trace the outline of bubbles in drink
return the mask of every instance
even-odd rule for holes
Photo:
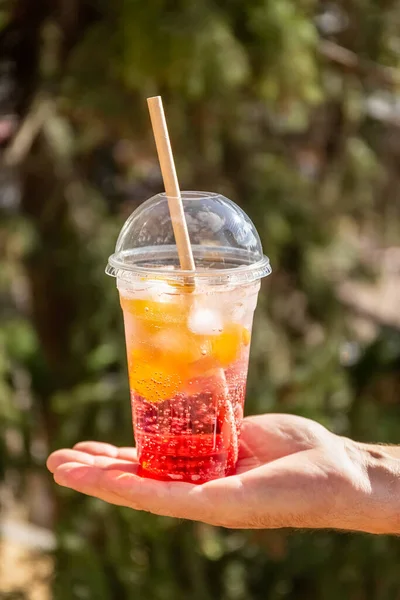
[[[250,335],[244,324],[224,320],[230,312],[215,308],[215,297],[196,294],[187,297],[181,305],[173,299],[165,304],[139,298],[121,299],[127,328],[133,320],[137,335],[127,337],[129,372],[135,433],[142,475],[151,477],[189,481],[197,483],[233,473],[238,454],[238,438],[245,392]],[[229,296],[221,296],[228,304]]]
[[[245,359],[228,372],[222,374],[226,387],[219,385],[214,375],[212,382],[203,380],[203,392],[200,385],[190,393],[177,394],[174,398],[155,404],[132,391],[132,409],[139,460],[141,464],[141,474],[155,478],[187,481],[197,483],[224,476],[234,473],[238,450],[238,439],[241,421],[236,417],[242,414],[245,394],[247,363]],[[230,389],[234,390],[233,394],[228,393]]]

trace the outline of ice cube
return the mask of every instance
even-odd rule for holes
[[[130,289],[130,297],[141,299],[147,299],[152,301],[164,303],[173,301],[173,294],[176,294],[176,288],[162,280],[143,280],[135,288]]]
[[[173,286],[165,282],[166,281],[153,281],[149,287],[149,294],[151,298],[155,301],[160,302],[171,302],[173,298],[172,297],[173,294],[176,294],[176,288]]]
[[[172,302],[175,294],[176,298],[176,288],[162,279],[156,279],[150,280],[146,278],[141,278],[143,279],[129,282],[119,281],[118,284],[118,288],[120,292],[125,298],[136,299],[146,299],[158,302]]]
[[[219,311],[203,307],[194,307],[190,313],[188,323],[189,329],[194,333],[200,335],[217,335],[223,330],[223,321]]]

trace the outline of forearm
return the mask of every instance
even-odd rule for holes
[[[357,447],[360,452],[360,457],[367,476],[368,486],[363,492],[361,500],[363,508],[363,515],[364,521],[362,530],[372,533],[389,534],[395,534],[400,535],[400,446],[389,446],[358,443]]]

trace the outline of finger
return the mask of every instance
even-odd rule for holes
[[[112,502],[121,504],[135,509],[148,511],[158,515],[201,521],[216,525],[234,526],[234,522],[244,501],[242,494],[237,493],[241,487],[239,479],[234,477],[227,478],[197,486],[193,484],[178,482],[166,482],[143,478],[124,469],[105,469],[88,465],[84,466],[78,463],[68,463],[59,467],[54,474],[55,481],[60,484],[84,493],[94,495],[103,499],[113,498]]]
[[[85,472],[85,467],[80,463],[74,463],[73,462],[64,464],[57,468],[54,474],[54,480],[60,485],[90,496],[95,497],[103,501],[119,506],[126,506],[130,507],[125,500],[116,495],[111,492],[105,492],[91,483],[93,479],[88,472]]]
[[[101,474],[99,483],[102,489],[115,492],[122,497],[130,499],[131,505],[135,508],[148,511],[159,515],[205,522],[210,524],[228,526],[240,517],[241,507],[245,500],[241,483],[238,477],[233,476],[212,481],[202,485],[198,485],[182,482],[165,482],[133,476],[129,473],[109,471]]]
[[[57,468],[62,465],[67,463],[78,463],[82,465],[91,465],[107,469],[120,467],[129,471],[132,466],[135,473],[138,466],[137,461],[131,461],[118,458],[113,458],[106,456],[93,455],[76,450],[70,449],[63,449],[55,452],[50,455],[47,461],[47,465],[50,471],[54,473]]]
[[[53,473],[61,464],[71,462],[78,462],[81,464],[86,464],[88,465],[93,464],[94,457],[83,452],[71,449],[62,449],[54,452],[48,457],[46,464],[49,471]]]
[[[148,496],[155,494],[154,489],[156,483],[159,489],[156,495],[163,495],[162,489],[166,487],[164,482],[149,480],[139,477],[121,467],[111,471],[92,465],[86,465],[76,462],[71,462],[60,465],[54,472],[54,479],[58,484],[82,493],[95,496],[115,504],[127,506],[134,509],[151,511],[154,506],[154,502],[148,500]],[[158,514],[165,514],[166,510],[169,514],[171,502],[165,501],[169,506],[164,511],[160,506]]]
[[[78,450],[94,455],[101,455],[124,459],[125,460],[137,461],[137,453],[136,448],[128,447],[121,447],[119,448],[110,444],[101,442],[85,441],[84,442],[80,442],[75,445],[74,449]]]
[[[136,448],[128,447],[122,447],[118,449],[118,458],[121,459],[130,461],[134,462],[138,461],[138,457]]]
[[[83,441],[75,444],[73,448],[90,454],[97,455],[102,455],[112,457],[116,457],[118,454],[118,449],[116,446],[106,443],[102,442],[90,441]]]

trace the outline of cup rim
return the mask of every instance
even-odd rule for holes
[[[136,278],[145,279],[167,279],[179,282],[184,281],[191,277],[199,281],[206,282],[211,281],[214,283],[233,283],[250,282],[258,280],[269,275],[272,271],[269,258],[265,255],[260,259],[252,263],[220,269],[194,270],[169,270],[159,267],[144,267],[135,263],[129,264],[120,260],[121,252],[112,254],[109,258],[107,266],[105,270],[106,274],[119,279],[131,280]],[[137,249],[132,254],[140,255]]]

